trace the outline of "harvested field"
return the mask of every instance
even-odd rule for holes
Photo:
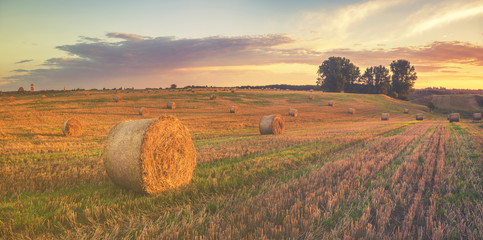
[[[56,97],[43,99],[36,95],[6,95],[2,100],[14,96],[15,101],[0,106],[0,239],[93,239],[197,239],[337,239],[341,238],[398,239],[436,238],[449,239],[478,239],[483,231],[483,191],[481,187],[483,136],[480,122],[462,116],[459,122],[448,123],[447,115],[426,112],[427,107],[378,95],[310,92],[315,98],[309,101],[307,92],[285,91],[250,91],[238,88],[235,94],[219,90],[216,102],[208,99],[214,92],[197,88],[197,92],[163,90],[155,94],[135,90],[123,95],[123,102],[114,102],[117,91],[96,91],[87,98],[84,92],[55,92]],[[110,180],[103,162],[104,146],[110,129],[119,122],[147,119],[134,112],[142,107],[149,109],[151,116],[174,115],[188,130],[196,150],[196,165],[189,183],[153,195],[140,193],[119,187]],[[262,116],[280,113],[285,121],[285,132],[281,135],[260,135],[259,122]],[[83,135],[76,137],[65,137],[62,131],[63,123],[72,117],[82,123]],[[424,113],[424,121],[415,121],[413,114],[404,114],[403,108],[413,113]],[[226,113],[233,105],[245,109],[237,114]],[[296,109],[302,113],[296,117],[287,116],[287,109]],[[177,107],[174,111],[165,107],[168,102],[176,102]],[[380,121],[382,112],[390,114],[390,121]],[[357,114],[347,114],[347,108],[357,108]],[[337,101],[337,106],[326,107],[330,100]]]

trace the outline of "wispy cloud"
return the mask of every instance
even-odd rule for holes
[[[30,62],[34,60],[32,59],[28,59],[26,60],[22,60],[14,63],[16,64],[20,64]]]
[[[439,3],[428,3],[423,6],[416,12],[408,17],[407,21],[405,23],[409,28],[407,34],[409,36],[420,34],[437,27],[443,27],[448,24],[477,16],[483,15],[483,1],[444,1]]]
[[[107,36],[113,38],[118,38],[123,39],[127,41],[140,41],[145,39],[146,37],[141,36],[136,34],[127,33],[115,32],[110,32],[112,33],[108,33]]]
[[[10,72],[22,73],[25,72],[29,72],[29,70],[23,69],[15,69]]]

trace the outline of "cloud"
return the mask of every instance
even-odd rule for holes
[[[331,11],[325,9],[317,11],[305,12],[301,18],[299,25],[302,30],[309,33],[310,36],[316,35],[324,37],[318,42],[330,42],[339,43],[350,38],[350,36],[356,34],[362,30],[358,28],[359,25],[372,18],[378,17],[378,13],[384,12],[386,10],[406,2],[401,0],[372,0],[349,5],[345,7]]]
[[[406,59],[413,63],[424,64],[442,64],[446,63],[451,64],[457,63],[462,64],[469,64],[477,66],[483,66],[483,47],[481,46],[466,42],[455,41],[451,42],[441,42],[437,41],[428,45],[420,46],[415,46],[395,48],[388,50],[379,49],[375,50],[366,50],[356,51],[348,49],[338,49],[326,52],[324,55],[345,56],[359,64],[362,64],[367,66],[378,65],[389,65],[390,61],[398,59]]]
[[[47,60],[41,65],[45,68],[31,70],[28,74],[15,76],[20,81],[42,81],[46,83],[64,82],[60,85],[83,84],[88,87],[93,84],[103,84],[110,85],[123,79],[129,83],[149,78],[159,78],[162,74],[170,73],[174,74],[179,69],[252,65],[258,66],[283,63],[292,63],[315,64],[320,62],[321,56],[320,52],[299,48],[289,48],[295,41],[288,36],[278,35],[245,36],[235,37],[215,37],[184,39],[179,39],[172,37],[145,38],[134,41],[129,40],[114,42],[109,40],[82,42],[70,45],[63,45],[56,48],[65,52],[67,56],[59,58],[52,58]],[[118,34],[108,33],[107,37],[116,36],[122,39],[131,39],[136,34]]]
[[[424,5],[416,12],[407,18],[408,20],[403,24],[410,27],[406,35],[410,36],[423,33],[434,28],[443,27],[448,24],[470,18],[483,15],[483,1],[471,1],[467,2],[455,1],[444,1],[437,4],[431,3]]]
[[[20,64],[30,62],[34,60],[32,59],[28,59],[26,60],[22,60],[14,63],[16,64]]]
[[[218,73],[223,73],[223,77],[233,82],[244,76],[251,76],[245,84],[256,84],[258,80],[253,78],[255,73],[273,77],[283,73],[295,80],[296,71],[307,81],[314,81],[317,66],[330,56],[339,56],[348,58],[358,66],[363,67],[378,65],[388,66],[392,60],[406,59],[416,66],[417,72],[437,72],[457,70],[455,64],[477,67],[483,66],[483,46],[465,42],[434,42],[427,45],[385,49],[380,48],[364,50],[344,49],[335,49],[323,52],[297,47],[297,41],[286,35],[270,35],[230,37],[215,37],[184,39],[169,37],[146,38],[138,41],[116,41],[107,40],[80,42],[75,44],[58,46],[57,49],[64,51],[67,56],[47,59],[39,68],[26,72],[18,68],[15,73],[27,73],[2,78],[13,90],[14,86],[34,82],[38,85],[47,88],[70,86],[74,88],[94,88],[128,86],[142,87],[157,86],[166,86],[172,83],[201,84],[205,81],[214,82],[223,85],[224,81]],[[271,83],[276,83],[278,79],[274,78]],[[313,79],[307,77],[313,73]],[[310,72],[311,65],[315,71]],[[229,72],[234,75],[229,77]],[[240,72],[252,72],[244,74]]]
[[[29,70],[21,69],[15,69],[10,72],[13,72],[21,73],[25,72],[29,72]]]
[[[145,39],[145,37],[135,34],[126,33],[114,32],[110,32],[112,33],[108,33],[107,36],[113,38],[118,38],[123,39],[127,41],[140,41]]]

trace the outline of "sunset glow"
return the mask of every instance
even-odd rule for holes
[[[34,83],[39,89],[81,88],[146,87],[167,87],[174,83],[181,87],[188,85],[205,85],[228,86],[276,84],[315,84],[317,67],[330,56],[347,57],[363,71],[367,67],[378,65],[388,66],[395,59],[407,59],[415,66],[418,76],[415,88],[435,87],[483,89],[483,1],[403,1],[399,0],[383,1],[306,1],[299,3],[288,1],[202,1],[185,0],[168,3],[153,1],[132,2],[128,1],[105,2],[91,1],[74,2],[44,1],[7,1],[0,2],[0,43],[2,47],[0,58],[0,91],[11,91]]]

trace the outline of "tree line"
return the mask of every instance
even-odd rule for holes
[[[390,65],[390,69],[382,65],[369,67],[361,76],[359,67],[355,66],[349,59],[342,57],[330,57],[319,66],[317,73],[318,75],[316,84],[318,89],[330,92],[345,92],[360,93],[385,94],[395,98],[404,99],[413,91],[414,83],[417,79],[415,68],[407,60],[401,59],[393,61]]]

